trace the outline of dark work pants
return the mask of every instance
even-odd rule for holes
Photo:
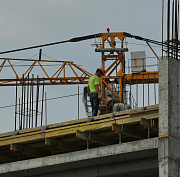
[[[97,116],[98,111],[99,107],[99,102],[98,93],[94,92],[92,93],[90,93],[90,100],[92,108],[92,116]]]

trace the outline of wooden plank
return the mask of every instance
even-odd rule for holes
[[[124,124],[135,123],[140,122],[141,118],[146,117],[144,118],[153,119],[158,118],[159,114],[156,112],[151,113],[153,114],[146,114],[148,115],[143,114],[139,114],[135,116],[127,115],[119,117],[116,117],[112,119],[107,119],[98,121],[94,121],[89,123],[86,123],[78,125],[70,126],[66,127],[58,128],[51,130],[46,130],[46,137],[54,137],[63,136],[69,134],[75,134],[76,132],[76,130],[85,131],[99,129],[107,128],[111,128],[112,123]]]
[[[137,108],[129,110],[126,110],[118,112],[115,113],[114,117],[122,117],[126,115],[130,115],[140,114],[144,112],[147,114],[149,113],[147,112],[153,113],[151,112],[156,112],[158,115],[158,110],[159,106],[157,105],[146,106],[146,110],[142,111],[142,108]],[[51,129],[63,127],[75,125],[85,123],[88,121],[88,118],[81,118],[83,119],[79,119],[63,122],[49,125],[48,128],[49,129]],[[42,130],[43,126],[39,127],[36,127],[28,129],[23,130],[19,130],[19,135],[35,132],[38,132]],[[97,116],[93,117],[93,122],[96,121],[103,120],[111,117],[112,113],[109,113],[109,114]],[[0,134],[0,138],[3,138],[11,136],[15,132],[7,132],[9,133],[4,133]]]
[[[136,131],[135,131],[130,127],[126,125],[122,125],[115,123],[113,123],[112,126],[112,130],[116,132],[124,134],[128,136],[137,138],[138,139],[145,139],[145,137]]]
[[[154,121],[154,123],[151,122],[153,121],[148,119],[142,118],[140,122],[140,125],[151,128],[151,129],[158,130],[158,123]]]
[[[109,139],[99,135],[94,134],[91,132],[85,132],[78,130],[76,132],[76,137],[86,140],[89,140],[96,143],[104,145],[109,145],[114,143],[113,141]]]
[[[40,157],[45,155],[42,151],[38,151],[34,149],[28,147],[18,144],[11,144],[10,146],[10,150],[16,152],[22,153],[30,156],[36,157]]]
[[[34,132],[32,133],[26,134],[14,136],[15,137],[10,137],[0,138],[0,146],[6,146],[11,144],[22,143],[28,142],[28,143],[30,142],[43,140],[45,137],[45,133],[43,132]]]
[[[10,137],[0,138],[0,146],[6,146],[11,144],[24,143],[28,143],[37,141],[41,141],[45,139],[45,137],[48,138],[54,138],[72,134],[76,134],[77,129],[78,130],[82,131],[86,131],[100,129],[104,129],[108,128],[111,129],[112,125],[112,123],[122,124],[139,123],[142,118],[151,119],[155,119],[159,117],[158,111],[149,111],[148,114],[145,114],[145,113],[141,111],[139,114],[133,115],[134,114],[119,116],[112,119],[104,119],[97,121],[95,121],[88,123],[75,124],[75,125],[61,127],[47,130],[43,131],[34,132],[23,134],[17,135],[13,137]]]

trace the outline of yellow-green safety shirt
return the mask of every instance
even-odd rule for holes
[[[99,81],[99,77],[96,75],[94,75],[90,77],[89,80],[88,85],[90,90],[90,94],[92,92],[96,92],[95,85],[99,85],[98,86],[100,85]]]

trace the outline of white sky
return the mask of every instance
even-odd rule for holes
[[[90,1],[80,0],[14,0],[0,0],[0,51],[4,51],[8,50],[36,45],[65,40],[75,37],[97,33],[106,32],[106,28],[109,27],[112,32],[127,32],[144,37],[156,40],[161,41],[161,0],[92,0]],[[91,45],[95,40],[89,40],[76,43],[70,43],[52,46],[43,48],[43,53],[58,60],[68,60],[80,65],[89,72],[94,73],[97,67],[99,67],[101,62],[101,55],[94,52],[94,49]],[[72,97],[48,102],[48,124],[77,119],[77,97]],[[14,131],[14,108],[7,108],[5,109],[0,109],[0,132]],[[46,87],[48,98],[72,94],[77,93],[77,85],[73,86],[50,86]],[[0,106],[10,105],[15,103],[15,88],[1,87],[0,92],[1,97]],[[0,57],[21,58],[29,58],[39,53],[39,49],[31,50],[1,55]],[[129,52],[146,50],[146,56],[154,56],[148,47],[136,45],[128,45]],[[80,118],[86,117],[82,102],[80,105]],[[140,42],[133,39],[126,39],[129,42],[144,44],[146,42]],[[4,76],[2,71],[0,74],[0,78],[6,77],[11,77],[12,75],[8,73]],[[158,55],[161,55],[160,48],[154,48]],[[126,58],[130,59],[130,54],[126,53]],[[51,71],[56,71],[56,68],[51,67]],[[82,90],[83,86],[80,86],[80,93]],[[50,58],[44,57],[42,59],[48,59]],[[81,103],[82,98],[81,96],[80,101]]]

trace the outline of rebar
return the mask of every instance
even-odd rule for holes
[[[16,90],[15,103],[15,132],[17,128],[16,126],[17,120],[17,93],[18,95],[17,90],[17,76],[16,78]]]
[[[43,124],[43,110],[44,96],[44,81],[43,79],[43,83],[42,94],[42,104],[41,109],[42,107],[41,112],[41,127]]]
[[[38,107],[39,93],[39,79],[37,74],[37,86],[36,99],[36,112],[35,125],[37,128],[38,120]]]

